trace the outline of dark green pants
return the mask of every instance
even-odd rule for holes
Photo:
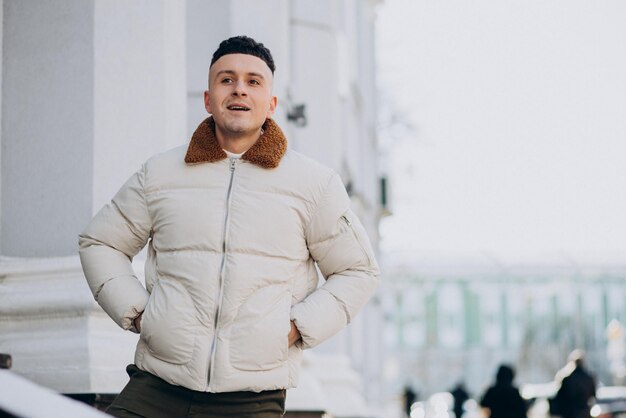
[[[248,392],[237,392],[215,393],[199,392],[178,386],[174,386],[151,374],[140,370],[134,365],[128,365],[127,370],[130,377],[130,381],[109,407],[107,413],[119,418],[222,418],[226,417],[249,418],[281,418],[284,413],[286,390],[265,391],[260,393]]]

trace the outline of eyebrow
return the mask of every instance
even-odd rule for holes
[[[237,75],[237,73],[235,71],[231,70],[220,70],[216,75],[216,77],[221,75],[224,74]],[[260,78],[264,80],[265,78],[261,73],[255,72],[247,72],[246,75]]]

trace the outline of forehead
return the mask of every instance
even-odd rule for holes
[[[257,73],[262,75],[265,79],[272,80],[272,75],[271,70],[263,60],[255,56],[246,54],[228,54],[221,57],[210,67],[209,76],[211,78],[216,74],[223,71],[233,72],[237,74]]]

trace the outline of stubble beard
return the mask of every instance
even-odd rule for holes
[[[222,131],[229,136],[234,137],[250,134],[260,129],[262,125],[258,127],[254,126],[253,121],[243,120],[225,120],[222,127]]]
[[[224,138],[237,139],[246,137],[261,129],[261,127],[256,128],[251,121],[236,121],[231,120],[229,121],[224,121],[223,125],[217,127],[221,133]]]

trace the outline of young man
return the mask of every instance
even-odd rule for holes
[[[209,87],[204,96],[206,111],[213,115],[200,124],[188,145],[151,157],[96,216],[80,236],[80,255],[86,278],[98,303],[122,328],[140,333],[134,364],[127,367],[131,379],[107,412],[119,417],[280,417],[284,412],[285,389],[296,386],[302,348],[314,347],[346,326],[375,291],[379,274],[374,255],[363,227],[349,208],[349,198],[337,174],[287,147],[287,141],[272,117],[278,100],[272,94],[274,63],[269,49],[247,37],[234,37],[222,42],[214,54],[209,71]],[[137,279],[130,261],[147,243],[148,255],[145,271],[145,289]],[[316,264],[326,280],[319,289]]]

